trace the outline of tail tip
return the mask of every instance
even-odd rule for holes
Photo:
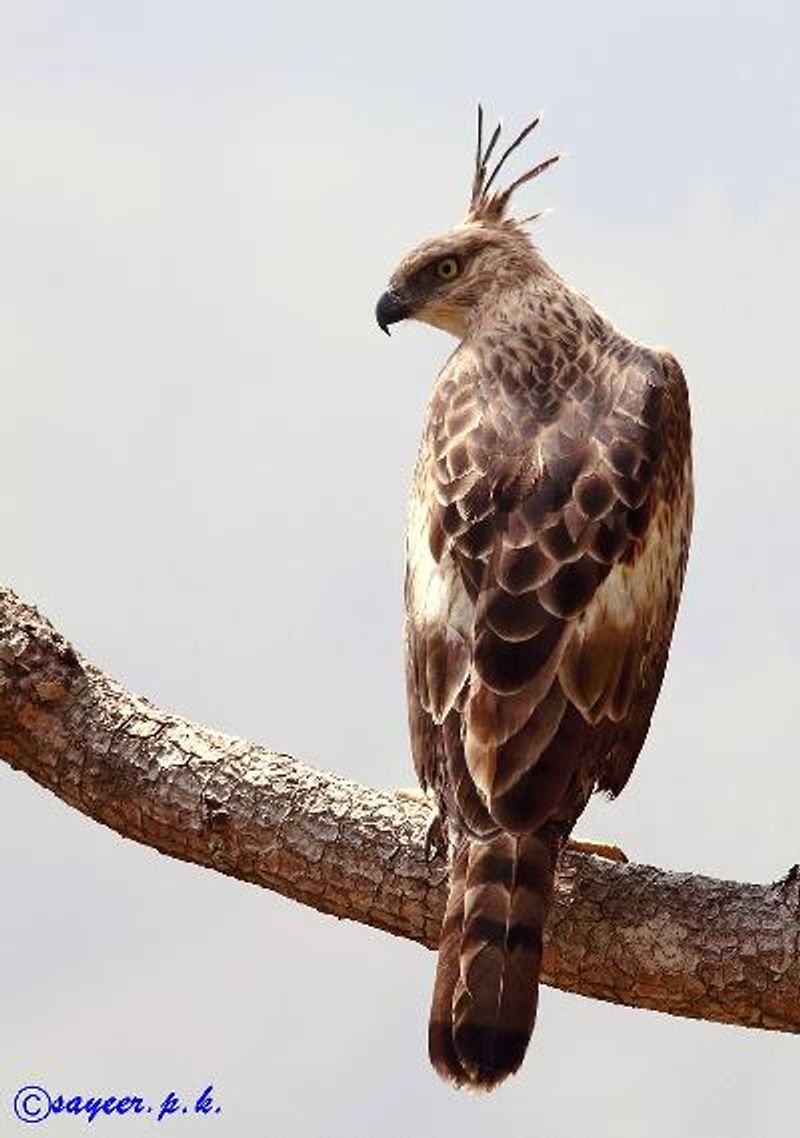
[[[530,1036],[522,1031],[507,1030],[498,1032],[479,1025],[465,1024],[457,1027],[454,1034],[452,1024],[431,1022],[429,1028],[429,1055],[432,1066],[443,1080],[460,1089],[488,1092],[517,1072],[525,1056]]]
[[[509,1028],[497,1029],[474,1023],[463,1023],[456,1028],[454,1034],[454,1046],[462,1068],[472,1085],[490,1090],[518,1070],[525,1056],[530,1038],[530,1031]]]

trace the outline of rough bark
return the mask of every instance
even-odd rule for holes
[[[365,923],[435,947],[444,903],[446,871],[442,861],[426,864],[423,840],[429,815],[425,806],[318,771],[295,759],[201,727],[161,710],[114,682],[81,657],[37,611],[0,586],[0,757],[82,812],[122,834],[166,853],[266,887],[327,913]],[[775,885],[742,884],[567,852],[563,855],[545,961],[544,980],[551,985],[601,999],[692,1017],[793,1032],[800,1031],[800,884],[796,867]]]

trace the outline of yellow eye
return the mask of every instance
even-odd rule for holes
[[[439,278],[446,280],[451,280],[458,276],[460,269],[458,260],[454,257],[448,257],[439,261],[436,267],[436,272]]]

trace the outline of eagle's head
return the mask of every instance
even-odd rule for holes
[[[492,189],[507,158],[538,125],[539,116],[528,124],[505,150],[489,174],[488,163],[500,136],[500,124],[496,127],[485,149],[483,145],[483,113],[478,107],[478,141],[469,211],[464,221],[446,234],[426,240],[405,256],[391,276],[387,288],[378,300],[376,314],[378,325],[388,334],[390,324],[409,318],[425,322],[462,338],[467,332],[477,313],[498,291],[525,285],[530,278],[545,267],[524,228],[526,222],[534,220],[538,214],[519,220],[504,216],[513,192],[557,161],[560,155],[550,157],[522,175],[503,190]]]

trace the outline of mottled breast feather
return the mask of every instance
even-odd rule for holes
[[[520,327],[478,337],[461,345],[444,369],[430,399],[411,500],[407,549],[406,626],[408,692],[413,754],[420,779],[438,793],[441,808],[457,828],[481,837],[500,829],[522,834],[554,821],[567,832],[595,787],[617,793],[626,782],[645,737],[665,666],[686,561],[692,512],[688,397],[680,367],[670,355],[629,343],[598,317],[583,339],[568,322],[544,338]]]

